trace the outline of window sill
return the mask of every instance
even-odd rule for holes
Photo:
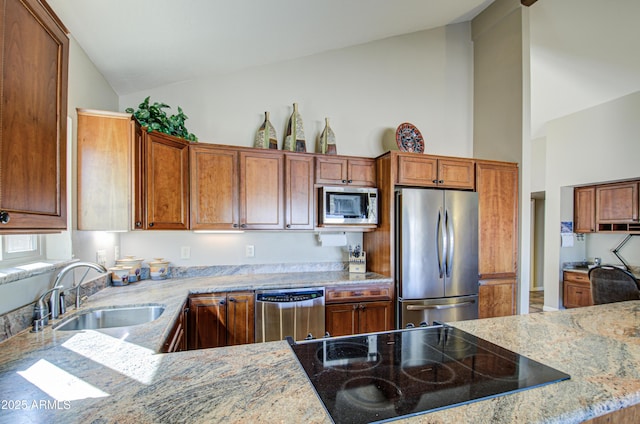
[[[50,261],[46,260],[40,261],[34,263],[19,265],[12,267],[4,268],[0,268],[0,285],[6,284],[31,277],[50,272],[60,269],[69,264],[76,261],[76,259],[70,260],[62,260]]]

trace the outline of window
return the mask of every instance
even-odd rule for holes
[[[44,258],[44,237],[39,235],[33,235],[21,234],[19,235],[10,235],[0,236],[0,243],[1,247],[0,254],[0,261],[3,266],[9,265],[22,264],[40,260]]]

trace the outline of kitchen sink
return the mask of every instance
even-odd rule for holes
[[[53,327],[56,331],[75,331],[80,330],[125,327],[138,325],[150,322],[160,317],[164,310],[164,306],[158,305],[146,305],[144,306],[131,306],[99,309],[81,313]]]

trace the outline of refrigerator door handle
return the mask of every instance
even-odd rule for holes
[[[439,209],[436,225],[436,247],[438,264],[439,278],[442,279],[444,274],[444,268],[443,264],[444,260],[444,250],[446,249],[444,237],[444,233],[442,229],[442,215]]]
[[[447,245],[445,263],[446,276],[447,278],[451,277],[451,271],[453,264],[454,240],[454,235],[453,222],[449,218],[449,213],[447,209],[445,212],[445,219],[446,237],[448,241]]]
[[[475,301],[460,302],[462,303],[439,305],[407,305],[406,308],[409,311],[434,310],[439,310],[448,309],[466,306],[471,305],[475,303]]]

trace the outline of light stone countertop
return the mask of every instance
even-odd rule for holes
[[[43,422],[83,423],[88,422],[150,423],[196,422],[322,423],[331,421],[285,341],[165,354],[157,354],[188,293],[269,287],[278,288],[391,281],[376,274],[361,275],[359,281],[344,272],[251,275],[146,281],[125,287],[104,289],[85,302],[83,310],[110,305],[161,303],[167,308],[161,317],[151,323],[124,329],[71,332],[53,331],[50,326],[40,333],[23,332],[0,344],[0,423]],[[467,423],[579,422],[607,412],[640,403],[640,300],[554,312],[459,322],[454,326],[572,375],[570,380],[428,414],[404,419],[399,422]],[[77,391],[77,400],[56,402],[36,384],[48,391],[60,389],[68,395]]]

